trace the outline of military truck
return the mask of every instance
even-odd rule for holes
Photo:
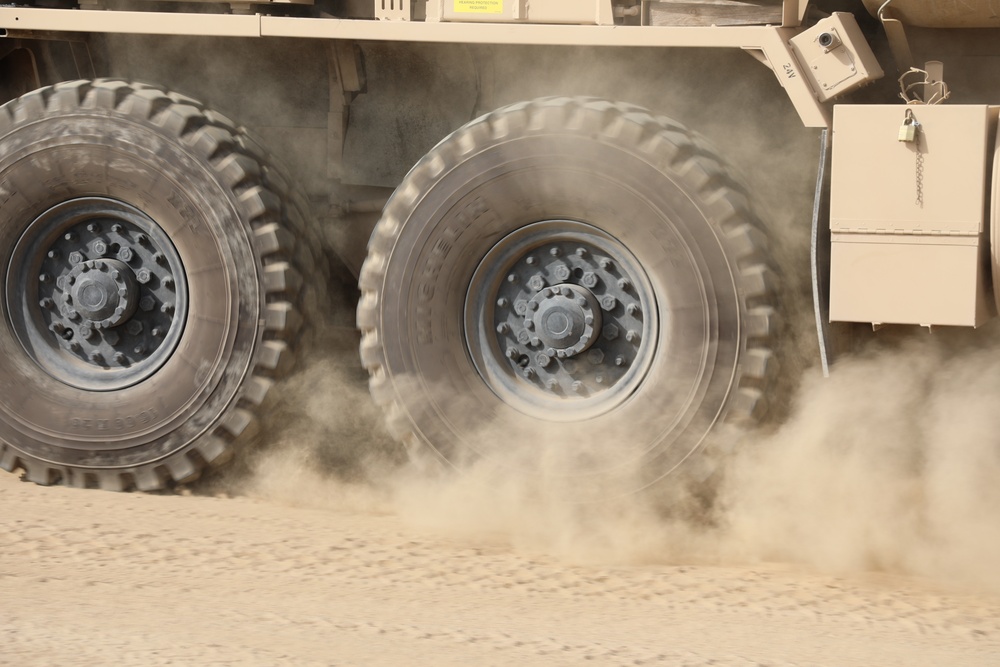
[[[151,490],[187,482],[226,460],[268,419],[268,396],[291,369],[307,367],[325,328],[358,326],[361,359],[392,436],[409,446],[429,448],[451,463],[483,454],[484,429],[504,442],[540,447],[556,439],[613,447],[613,460],[653,480],[682,466],[720,424],[760,421],[779,398],[789,309],[798,292],[811,292],[816,352],[825,369],[836,341],[830,324],[978,327],[994,316],[998,257],[1000,19],[992,2],[698,0],[290,0],[260,1],[32,0],[0,6],[0,310],[0,467],[41,484]]]

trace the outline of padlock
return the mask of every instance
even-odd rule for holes
[[[903,142],[911,143],[916,141],[919,124],[914,117],[911,111],[908,108],[903,123],[900,127],[898,134],[898,141]]]

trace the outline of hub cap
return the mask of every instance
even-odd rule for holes
[[[524,227],[504,238],[488,253],[475,271],[466,300],[466,332],[470,355],[484,380],[499,397],[519,410],[555,421],[578,419],[607,411],[628,398],[641,383],[653,358],[659,327],[659,311],[648,280],[638,261],[619,241],[590,225],[568,221],[545,221]]]
[[[28,354],[51,376],[69,385],[90,390],[113,390],[139,382],[157,370],[169,357],[179,341],[187,310],[187,285],[181,260],[165,232],[150,218],[136,208],[114,200],[93,197],[70,200],[50,209],[30,223],[14,250],[5,286],[14,330]]]

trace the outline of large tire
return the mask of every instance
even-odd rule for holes
[[[29,481],[111,489],[152,490],[195,479],[205,467],[228,459],[237,443],[255,432],[256,412],[274,381],[292,362],[290,348],[302,324],[298,309],[302,280],[294,264],[305,256],[288,226],[304,226],[303,217],[285,191],[284,180],[262,163],[259,148],[228,120],[187,98],[146,86],[118,81],[77,81],[35,91],[0,108],[0,277],[3,281],[0,330],[0,468],[23,469]]]
[[[363,333],[361,353],[374,399],[386,409],[389,431],[406,444],[429,445],[454,464],[525,445],[534,453],[545,443],[563,453],[579,450],[571,477],[622,473],[639,488],[680,467],[701,446],[710,430],[724,419],[753,422],[766,414],[769,384],[774,375],[775,281],[767,259],[765,237],[741,187],[703,141],[676,123],[632,106],[591,99],[561,98],[513,105],[482,117],[449,136],[416,165],[391,198],[374,233],[362,272],[358,321]]]

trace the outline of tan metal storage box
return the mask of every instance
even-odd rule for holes
[[[978,326],[992,315],[988,287],[987,200],[988,151],[992,148],[991,111],[988,106],[838,105],[834,112],[831,196],[831,321]],[[915,142],[898,140],[908,110],[919,125]]]

